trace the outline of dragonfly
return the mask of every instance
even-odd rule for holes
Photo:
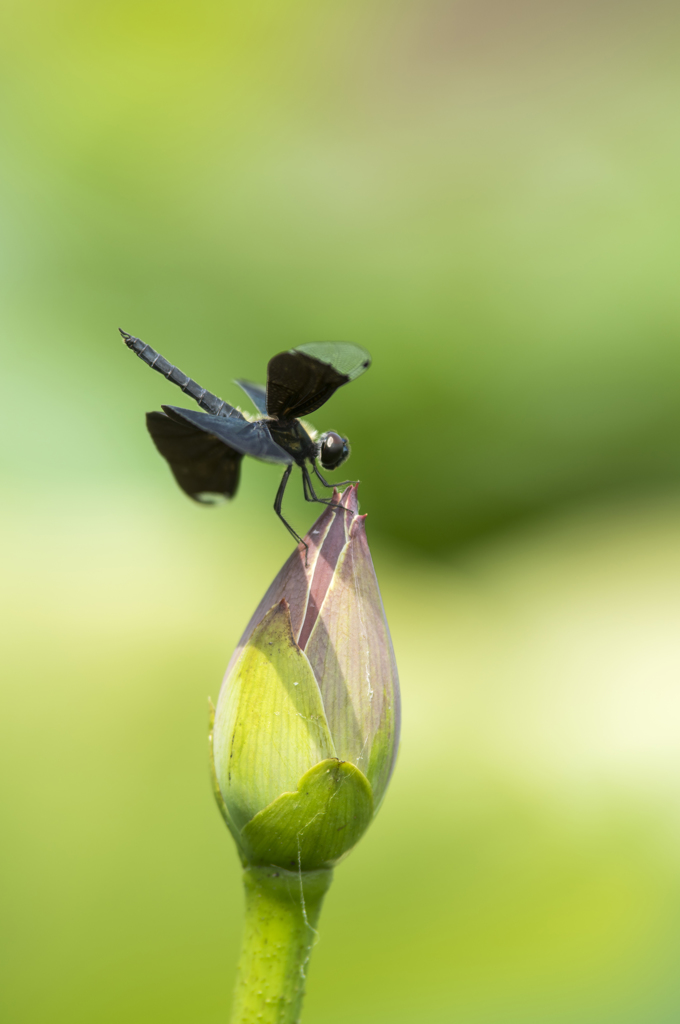
[[[344,507],[334,499],[317,496],[312,480],[313,473],[326,489],[335,486],[327,482],[318,467],[331,472],[343,464],[350,455],[349,439],[332,430],[318,435],[300,419],[322,407],[338,389],[366,372],[372,362],[369,353],[359,345],[347,342],[311,342],[277,354],[268,361],[266,386],[241,379],[235,380],[255,406],[258,415],[253,418],[197,384],[145,342],[119,329],[124,342],[140,359],[190,396],[203,411],[163,405],[162,410],[146,413],[146,425],[159,453],[166,459],[178,485],[192,499],[205,505],[233,497],[238,489],[242,458],[246,456],[285,467],[274,502],[274,510],[296,542],[307,545],[282,514],[282,500],[294,466],[300,467],[305,500],[322,503],[338,509]]]

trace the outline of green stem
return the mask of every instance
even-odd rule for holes
[[[324,897],[332,879],[332,869],[296,873],[275,867],[248,867],[244,873],[246,903],[244,937],[233,1006],[231,1024],[297,1024],[300,1015],[308,961],[317,937],[316,926]]]

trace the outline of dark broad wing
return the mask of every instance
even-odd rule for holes
[[[162,406],[164,412],[172,419],[181,423],[188,423],[212,436],[242,455],[247,455],[266,462],[288,465],[293,462],[292,457],[272,439],[267,423],[265,420],[248,421],[242,418],[218,416],[177,407]]]
[[[266,390],[265,386],[247,381],[242,379],[238,379],[234,381],[248,396],[258,411],[262,415],[267,415],[266,396]]]
[[[318,342],[304,345],[275,356],[269,361],[267,380],[267,414],[280,419],[295,418],[309,414],[323,405],[339,387],[355,379],[369,367],[371,362],[369,354],[360,346],[343,342]]]
[[[166,459],[179,486],[195,501],[206,504],[212,504],[217,496],[232,498],[238,487],[242,455],[219,440],[187,422],[175,420],[160,412],[149,412],[146,417],[147,427],[160,454]]]

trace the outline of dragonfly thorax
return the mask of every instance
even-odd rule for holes
[[[316,445],[299,420],[295,419],[288,420],[268,420],[267,425],[270,433],[275,443],[291,456],[296,463],[300,464],[316,454]]]

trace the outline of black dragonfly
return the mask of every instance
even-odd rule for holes
[[[332,498],[319,497],[315,492],[308,465],[324,487],[333,487],[321,475],[317,462],[326,470],[336,470],[350,455],[348,440],[332,430],[314,438],[299,418],[317,410],[343,385],[357,378],[370,366],[370,355],[358,345],[344,342],[313,342],[275,355],[267,364],[267,387],[244,380],[236,380],[258,411],[259,418],[249,418],[239,410],[200,386],[148,345],[120,329],[124,342],[136,355],[194,399],[203,412],[163,405],[162,411],[147,412],[146,423],[157,449],[167,461],[179,486],[195,501],[212,505],[216,499],[233,497],[238,487],[243,455],[286,467],[274,501],[275,512],[298,543],[305,543],[282,514],[282,499],[294,465],[301,468],[305,500],[340,507]]]

